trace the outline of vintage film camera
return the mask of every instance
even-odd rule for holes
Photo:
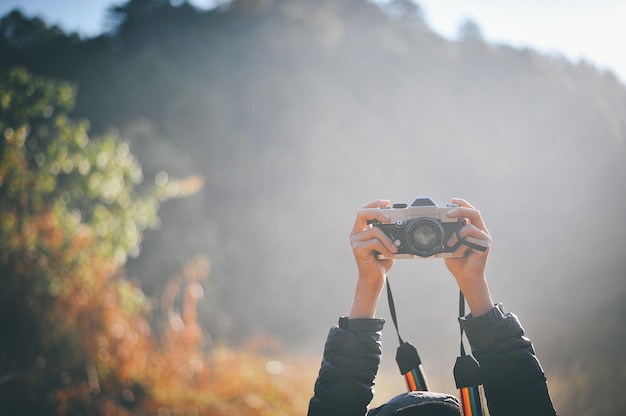
[[[405,204],[394,204],[389,207],[382,208],[391,219],[389,223],[372,222],[373,226],[378,227],[392,240],[399,251],[392,257],[397,259],[406,258],[427,258],[452,257],[456,247],[448,247],[446,243],[455,232],[467,223],[464,219],[449,218],[446,213],[458,205],[449,204],[445,207],[439,207],[428,197],[419,197],[409,206]],[[377,258],[385,258],[382,254],[377,254]]]

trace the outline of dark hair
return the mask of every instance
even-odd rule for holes
[[[393,415],[396,416],[460,416],[461,414],[458,406],[442,402],[430,402],[424,403],[418,405],[397,410]]]
[[[462,416],[457,398],[446,394],[430,392],[408,392],[395,397],[382,406],[372,409],[368,412],[368,416]]]

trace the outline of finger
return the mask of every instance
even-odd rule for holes
[[[351,236],[351,243],[353,247],[357,244],[367,241],[372,240],[378,240],[385,248],[388,253],[393,253],[397,252],[397,248],[393,242],[381,229],[377,227],[373,227],[352,235]]]
[[[356,257],[365,258],[373,255],[376,251],[384,256],[389,258],[393,257],[394,253],[388,249],[389,248],[378,239],[368,239],[370,240],[354,241],[352,243],[352,248],[354,253]]]
[[[380,208],[388,206],[390,204],[390,200],[380,199],[369,202],[362,207],[363,208]]]
[[[463,239],[470,241],[477,240],[482,241],[486,241],[490,243],[492,239],[489,233],[483,230],[472,224],[469,224],[459,230],[458,235]]]
[[[452,256],[455,257],[467,257],[471,254],[473,250],[462,244],[453,252]]]
[[[351,233],[352,234],[356,233],[368,228],[368,221],[377,220],[384,223],[389,221],[390,217],[380,209],[389,205],[391,201],[387,200],[376,200],[367,204],[357,212],[356,218],[353,229]]]
[[[476,249],[477,251],[488,251],[492,243],[492,239],[490,235],[482,230],[471,224],[468,224],[462,228],[456,233],[453,234],[447,243],[448,247],[453,247],[459,242],[459,237],[463,240],[462,243],[469,243],[467,244],[463,244],[455,251],[456,255],[462,247],[465,251],[468,248]],[[473,245],[474,245],[486,248],[484,250],[474,247],[470,247]]]
[[[461,218],[461,217],[469,219],[469,222],[485,232],[488,233],[488,231],[485,223],[481,216],[480,211],[473,207],[472,205],[461,199],[454,198],[451,199],[451,203],[459,205],[459,207],[454,208],[447,212],[447,216],[451,218]]]
[[[455,249],[453,253],[453,257],[466,257],[472,254],[483,255],[487,255],[490,249],[490,242],[487,240],[477,239],[472,237],[468,237],[463,239],[462,243]]]
[[[467,236],[469,237],[463,238],[463,244],[474,250],[480,251],[481,252],[485,252],[489,249],[490,245],[490,241],[486,239],[479,239],[471,236]]]
[[[450,203],[453,204],[472,209],[475,209],[475,207],[465,200],[460,198],[451,198]]]

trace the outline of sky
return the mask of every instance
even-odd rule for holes
[[[479,25],[484,37],[488,42],[522,48],[529,47],[541,53],[562,55],[575,64],[583,58],[603,70],[611,70],[622,82],[626,84],[626,52],[623,42],[626,38],[626,0],[418,0],[429,25],[435,32],[451,40],[456,39],[459,25],[469,18]],[[39,16],[50,24],[56,24],[69,32],[77,32],[84,36],[95,36],[106,28],[107,9],[114,4],[122,4],[127,1],[103,0],[0,0],[0,16],[15,8],[20,8],[28,17]],[[218,0],[192,0],[189,2],[203,9],[212,5]],[[390,0],[375,0],[383,3]]]

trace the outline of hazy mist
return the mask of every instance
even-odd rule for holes
[[[580,369],[587,377],[582,385],[616,392],[624,381],[622,351],[626,345],[623,323],[626,302],[626,223],[622,220],[626,198],[626,86],[586,62],[572,63],[560,57],[484,43],[477,27],[468,27],[461,42],[448,42],[425,26],[418,7],[390,17],[376,5],[362,1],[238,1],[208,13],[168,7],[159,12],[123,15],[115,35],[85,42],[93,51],[72,69],[58,71],[81,85],[75,115],[91,119],[95,131],[118,128],[143,166],[147,182],[162,170],[175,177],[201,173],[206,185],[198,194],[162,205],[160,230],[147,232],[141,255],[127,266],[129,275],[140,279],[147,294],[158,297],[167,279],[196,254],[207,254],[212,266],[200,311],[205,329],[213,338],[237,342],[260,334],[277,338],[291,351],[321,353],[328,328],[349,311],[357,274],[347,237],[359,206],[379,197],[409,203],[417,196],[427,195],[443,206],[452,197],[462,197],[479,208],[494,239],[487,271],[494,299],[519,316],[550,378],[566,379]],[[441,260],[399,260],[390,274],[403,337],[416,345],[437,389],[453,389],[451,369],[458,351],[457,288]],[[381,299],[378,314],[386,319],[384,368],[393,367],[396,339],[385,299]]]

